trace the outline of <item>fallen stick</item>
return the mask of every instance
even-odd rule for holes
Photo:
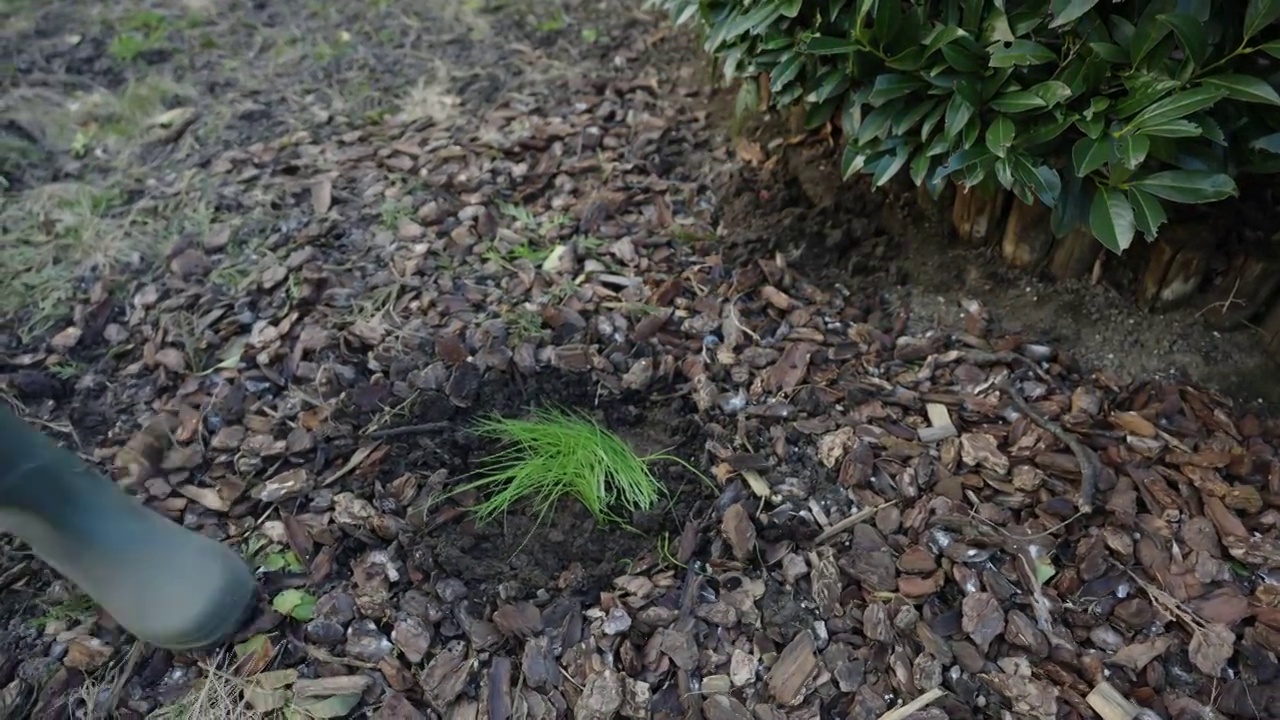
[[[927,706],[945,694],[945,691],[940,688],[934,688],[904,705],[889,711],[881,715],[877,720],[903,720],[919,710]]]
[[[1091,513],[1100,475],[1100,461],[1090,448],[1083,445],[1080,440],[1057,424],[1050,421],[1033,410],[1027,402],[1013,387],[1007,378],[1000,383],[1000,388],[1008,394],[1019,411],[1028,417],[1032,422],[1046,431],[1069,448],[1079,464],[1082,476],[1077,506],[1081,513]]]
[[[1133,720],[1138,717],[1142,709],[1123,695],[1109,682],[1103,681],[1095,687],[1086,698],[1088,705],[1104,720]]]

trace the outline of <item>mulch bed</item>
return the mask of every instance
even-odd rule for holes
[[[211,535],[295,553],[301,567],[264,567],[264,610],[242,634],[234,666],[260,710],[289,703],[391,719],[428,717],[987,718],[1092,718],[1104,692],[1168,718],[1280,718],[1280,457],[1280,423],[1233,411],[1225,400],[1173,380],[1123,384],[1029,338],[993,336],[982,306],[971,304],[966,327],[909,334],[909,309],[884,306],[877,293],[815,285],[780,252],[724,259],[714,169],[768,188],[771,148],[731,147],[710,126],[700,77],[659,59],[675,45],[654,19],[633,22],[589,72],[512,86],[487,113],[360,128],[321,142],[303,132],[222,154],[209,169],[237,204],[288,209],[293,221],[266,229],[270,251],[236,295],[213,293],[206,277],[242,229],[226,225],[174,252],[167,273],[85,314],[74,332],[8,357],[4,387],[31,416],[129,483],[157,510]],[[467,427],[469,417],[553,402],[589,410],[644,451],[668,448],[712,477],[715,490],[672,463],[661,471],[679,501],[626,532],[596,527],[574,506],[540,525],[530,516],[478,528],[465,511],[475,497],[436,498],[487,451]],[[176,702],[204,672],[198,658],[138,648],[106,618],[30,620],[68,588],[8,544],[0,572],[7,628],[0,631],[0,704],[6,716],[63,717],[87,679],[124,674],[99,694],[127,718]],[[291,619],[268,604],[283,589],[302,589],[317,599],[313,618]],[[93,363],[74,388],[44,371],[58,354]]]

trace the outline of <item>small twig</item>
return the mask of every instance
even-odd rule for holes
[[[1081,474],[1081,485],[1077,506],[1081,513],[1087,514],[1092,512],[1100,473],[1100,461],[1090,448],[1083,445],[1077,438],[1057,424],[1052,422],[1035,412],[1014,388],[1009,380],[1005,379],[1001,383],[1001,387],[1010,397],[1019,411],[1070,449],[1080,466]]]
[[[934,688],[904,705],[889,711],[879,716],[878,720],[903,720],[917,711],[922,709],[941,697],[946,693],[940,688]]]
[[[134,671],[145,649],[145,644],[141,641],[135,641],[126,660],[111,687],[110,694],[105,707],[114,710],[118,703],[124,687],[132,677]]]
[[[1002,352],[985,352],[974,350],[968,350],[963,353],[964,359],[978,366],[987,366],[997,364],[1011,364],[1020,363],[1030,368],[1044,382],[1060,390],[1065,390],[1061,383],[1045,371],[1034,361],[1018,353],[1008,351]]]
[[[1221,316],[1225,316],[1231,305],[1234,304],[1247,305],[1244,301],[1236,299],[1236,292],[1238,291],[1240,283],[1238,276],[1226,300],[1210,303],[1195,314],[1197,318],[1202,316],[1203,314],[1216,307],[1221,307]]]
[[[29,576],[34,572],[29,561],[23,561],[0,574],[0,591],[3,591]]]
[[[814,538],[812,542],[813,545],[820,545],[837,536],[849,530],[854,526],[871,518],[881,509],[897,502],[891,501],[874,507],[865,508],[837,522]]]
[[[445,420],[436,422],[387,428],[372,431],[365,434],[365,437],[374,438],[384,438],[415,434],[422,434],[434,432],[441,430],[454,424]]]

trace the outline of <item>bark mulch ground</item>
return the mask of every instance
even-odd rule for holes
[[[2,389],[23,413],[131,487],[159,512],[241,548],[262,574],[262,612],[223,653],[187,656],[141,647],[12,541],[0,545],[0,716],[170,717],[581,718],[1135,718],[1280,718],[1280,425],[1189,384],[1163,380],[1126,383],[1079,366],[1064,349],[994,332],[983,306],[970,302],[964,327],[923,330],[876,288],[824,284],[726,214],[734,192],[768,194],[777,148],[726,143],[713,119],[694,43],[624,3],[567,4],[597,32],[536,47],[523,41],[528,27],[495,21],[487,39],[541,71],[507,77],[493,93],[442,95],[429,117],[353,120],[339,131],[298,128],[208,155],[197,166],[218,197],[218,220],[172,247],[161,270],[92,296],[68,323],[37,342],[8,341]],[[479,413],[517,414],[549,402],[588,410],[643,452],[669,450],[711,479],[666,462],[658,470],[677,500],[624,531],[594,526],[587,511],[567,503],[542,523],[518,509],[501,522],[478,526],[466,510],[476,496],[439,497],[490,451],[468,426]],[[891,251],[867,254],[892,275]],[[70,380],[55,370],[72,362],[84,370]]]

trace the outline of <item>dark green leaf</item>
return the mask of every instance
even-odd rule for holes
[[[982,59],[974,53],[963,47],[963,43],[953,42],[942,47],[941,52],[947,63],[956,70],[966,73],[977,73],[984,69]]]
[[[855,142],[850,142],[846,144],[841,157],[841,173],[842,179],[847,180],[863,168],[868,157],[867,153],[861,151]]]
[[[857,40],[824,36],[813,36],[803,46],[803,52],[814,55],[830,55],[851,53],[861,46]]]
[[[1138,133],[1134,133],[1117,138],[1115,142],[1115,155],[1122,165],[1130,170],[1136,169],[1144,160],[1150,147],[1150,140],[1148,136]]]
[[[1072,156],[1074,172],[1078,176],[1083,177],[1100,168],[1109,162],[1112,156],[1112,148],[1109,139],[1104,137],[1094,138],[1085,137],[1076,141],[1072,149]]]
[[[809,105],[806,110],[804,130],[813,130],[827,123],[834,115],[839,106],[839,98],[834,98],[822,102],[818,104]]]
[[[916,186],[922,185],[927,177],[931,166],[931,160],[930,156],[922,152],[918,152],[912,159],[909,166],[909,174],[912,181]]]
[[[856,140],[861,144],[866,144],[874,138],[883,136],[888,129],[893,118],[894,106],[881,106],[874,109],[864,117],[863,121],[857,131]]]
[[[1015,177],[1022,183],[1027,186],[1046,207],[1055,208],[1062,191],[1062,181],[1057,171],[1045,165],[1033,167],[1029,159],[1021,155],[1014,155],[1012,159],[1012,167]]]
[[[948,104],[938,101],[937,105],[927,114],[921,124],[921,141],[927,141],[935,128],[942,119]]]
[[[1254,140],[1248,146],[1252,148],[1266,151],[1272,153],[1280,154],[1280,133],[1274,133]]]
[[[1029,148],[1054,140],[1069,128],[1076,121],[1076,115],[1069,114],[1049,119],[1021,136],[1019,140],[1019,145]]]
[[[976,143],[981,130],[982,124],[979,118],[976,115],[971,117],[965,125],[961,135],[961,146],[966,148],[972,146]]]
[[[1087,223],[1090,195],[1094,187],[1094,182],[1068,173],[1062,184],[1057,203],[1053,208],[1050,218],[1050,229],[1056,237],[1062,237]]]
[[[1175,138],[1198,137],[1202,135],[1200,126],[1190,121],[1181,119],[1143,126],[1142,133],[1149,136]]]
[[[1132,206],[1134,211],[1135,222],[1138,230],[1142,231],[1148,241],[1154,241],[1157,236],[1159,228],[1167,219],[1166,213],[1158,198],[1142,190],[1135,188],[1130,188],[1127,192],[1128,199]]]
[[[1192,15],[1183,13],[1160,14],[1159,19],[1172,28],[1186,54],[1197,68],[1204,67],[1208,54],[1208,36],[1203,23]]]
[[[722,26],[722,30],[717,44],[730,41],[747,32],[758,33],[761,29],[773,23],[781,14],[784,9],[780,3],[766,2],[749,11],[742,12]]]
[[[1015,66],[1028,66],[1042,64],[1055,61],[1059,58],[1054,51],[1043,45],[1034,41],[1022,39],[1018,39],[1010,43],[1000,43],[990,47],[989,67],[995,68]]]
[[[1004,10],[1003,3],[993,3],[993,7],[989,8],[986,14],[982,38],[983,42],[1011,42],[1015,40],[1015,35],[1009,25],[1007,15]]]
[[[1179,204],[1198,204],[1218,201],[1238,194],[1235,182],[1226,174],[1200,170],[1170,170],[1154,173],[1139,180],[1132,181],[1130,186],[1139,188],[1156,196]]]
[[[984,104],[1002,90],[1006,89],[1009,85],[1008,81],[1011,75],[1015,72],[1015,68],[1000,68],[987,73],[980,83],[981,89],[978,104]]]
[[[990,152],[985,146],[974,146],[952,154],[935,172],[933,177],[937,180],[943,179],[954,173],[961,171],[977,163],[993,158]]]
[[[1089,220],[1093,234],[1106,248],[1119,255],[1131,245],[1135,231],[1135,221],[1133,209],[1126,197],[1118,191],[1109,188],[1099,187],[1091,204]]]
[[[777,64],[770,74],[770,86],[771,92],[776,93],[797,77],[803,67],[804,61],[802,56],[796,53],[791,53]]]
[[[894,154],[885,158],[877,169],[873,176],[873,187],[880,187],[894,177],[906,163],[909,157],[909,147],[904,144],[899,146]]]
[[[1275,58],[1280,59],[1280,41],[1271,41],[1258,46],[1259,49]]]
[[[880,105],[887,101],[910,94],[914,90],[922,87],[927,84],[916,76],[900,73],[887,73],[877,76],[869,100],[874,105]]]
[[[1171,9],[1168,2],[1154,1],[1147,1],[1135,27],[1134,37],[1130,47],[1130,64],[1137,67],[1151,50],[1157,46],[1169,33],[1170,27],[1157,19],[1160,14]]]
[[[965,77],[958,80],[953,86],[955,94],[972,107],[979,107],[982,103],[982,91],[979,83],[969,77]]]
[[[1197,119],[1199,126],[1201,136],[1221,146],[1225,147],[1227,143],[1225,135],[1220,125],[1212,117],[1202,114]]]
[[[952,143],[944,134],[940,133],[931,140],[925,149],[925,154],[931,157],[939,155],[944,155],[953,151]]]
[[[1013,121],[1002,115],[989,125],[986,133],[985,140],[986,145],[995,156],[1003,158],[1008,150],[1012,145],[1016,134],[1016,130]]]
[[[1124,118],[1146,109],[1169,93],[1179,88],[1180,84],[1176,81],[1166,78],[1147,75],[1137,75],[1125,80],[1125,84],[1130,93],[1117,101],[1113,114],[1116,118]]]
[[[1240,101],[1266,104],[1280,106],[1280,96],[1273,87],[1260,77],[1240,74],[1226,74],[1206,77],[1203,82],[1208,86],[1219,88],[1226,92],[1227,96]]]
[[[1085,116],[1077,120],[1076,124],[1082,133],[1089,138],[1095,139],[1101,136],[1105,127],[1105,123],[1104,119],[1100,114],[1092,117]]]
[[[1002,93],[988,102],[988,107],[998,112],[1010,114],[1047,107],[1046,100],[1035,93],[1027,90]]]
[[[1130,128],[1144,131],[1147,126],[1163,123],[1181,118],[1209,107],[1226,95],[1225,90],[1212,87],[1199,87],[1172,95],[1153,104],[1138,114],[1130,123]]]
[[[1070,98],[1073,93],[1070,87],[1061,81],[1049,80],[1037,84],[1031,87],[1029,91],[1044,100],[1047,107],[1053,107]]]
[[[1011,163],[1009,158],[1004,157],[997,160],[993,168],[998,183],[1003,187],[1007,189],[1012,189],[1016,196],[1021,199],[1027,192],[1021,185],[1015,182]]]
[[[803,0],[784,0],[781,3],[781,15],[790,18],[795,18],[798,14],[800,9],[803,4]]]
[[[1114,43],[1125,50],[1125,61],[1127,65],[1129,57],[1128,53],[1133,43],[1136,27],[1125,16],[1119,13],[1109,13],[1104,15],[1104,21]]]
[[[937,25],[927,38],[925,42],[924,52],[926,57],[937,51],[941,48],[955,40],[963,36],[968,36],[968,33],[963,29],[957,26],[951,25]]]
[[[1280,0],[1250,0],[1246,10],[1243,30],[1245,39],[1252,37],[1258,33],[1264,28],[1280,19]]]
[[[912,47],[885,61],[886,66],[892,69],[908,71],[915,71],[919,70],[925,59],[925,54],[922,48],[916,47]]]
[[[903,15],[902,4],[897,2],[875,2],[873,32],[883,46],[892,42],[898,32],[903,29],[902,17]]]
[[[941,100],[929,100],[925,102],[910,102],[909,108],[904,112],[895,115],[891,128],[893,135],[904,135],[934,109],[935,105],[941,104]]]
[[[1093,42],[1089,44],[1090,49],[1100,58],[1108,63],[1119,65],[1124,65],[1129,63],[1129,57],[1125,50],[1120,46],[1113,43],[1097,42]]]
[[[949,139],[953,139],[963,130],[965,125],[973,115],[974,111],[973,106],[966,102],[959,94],[953,95],[947,107],[945,117],[944,135]]]
[[[1050,7],[1050,12],[1053,19],[1049,24],[1049,28],[1057,28],[1072,22],[1078,19],[1090,10],[1097,4],[1098,0],[1052,0]]]
[[[843,93],[849,87],[851,80],[848,74],[837,68],[826,72],[820,79],[818,87],[806,97],[806,102],[811,104],[816,103],[822,103],[835,96]]]

